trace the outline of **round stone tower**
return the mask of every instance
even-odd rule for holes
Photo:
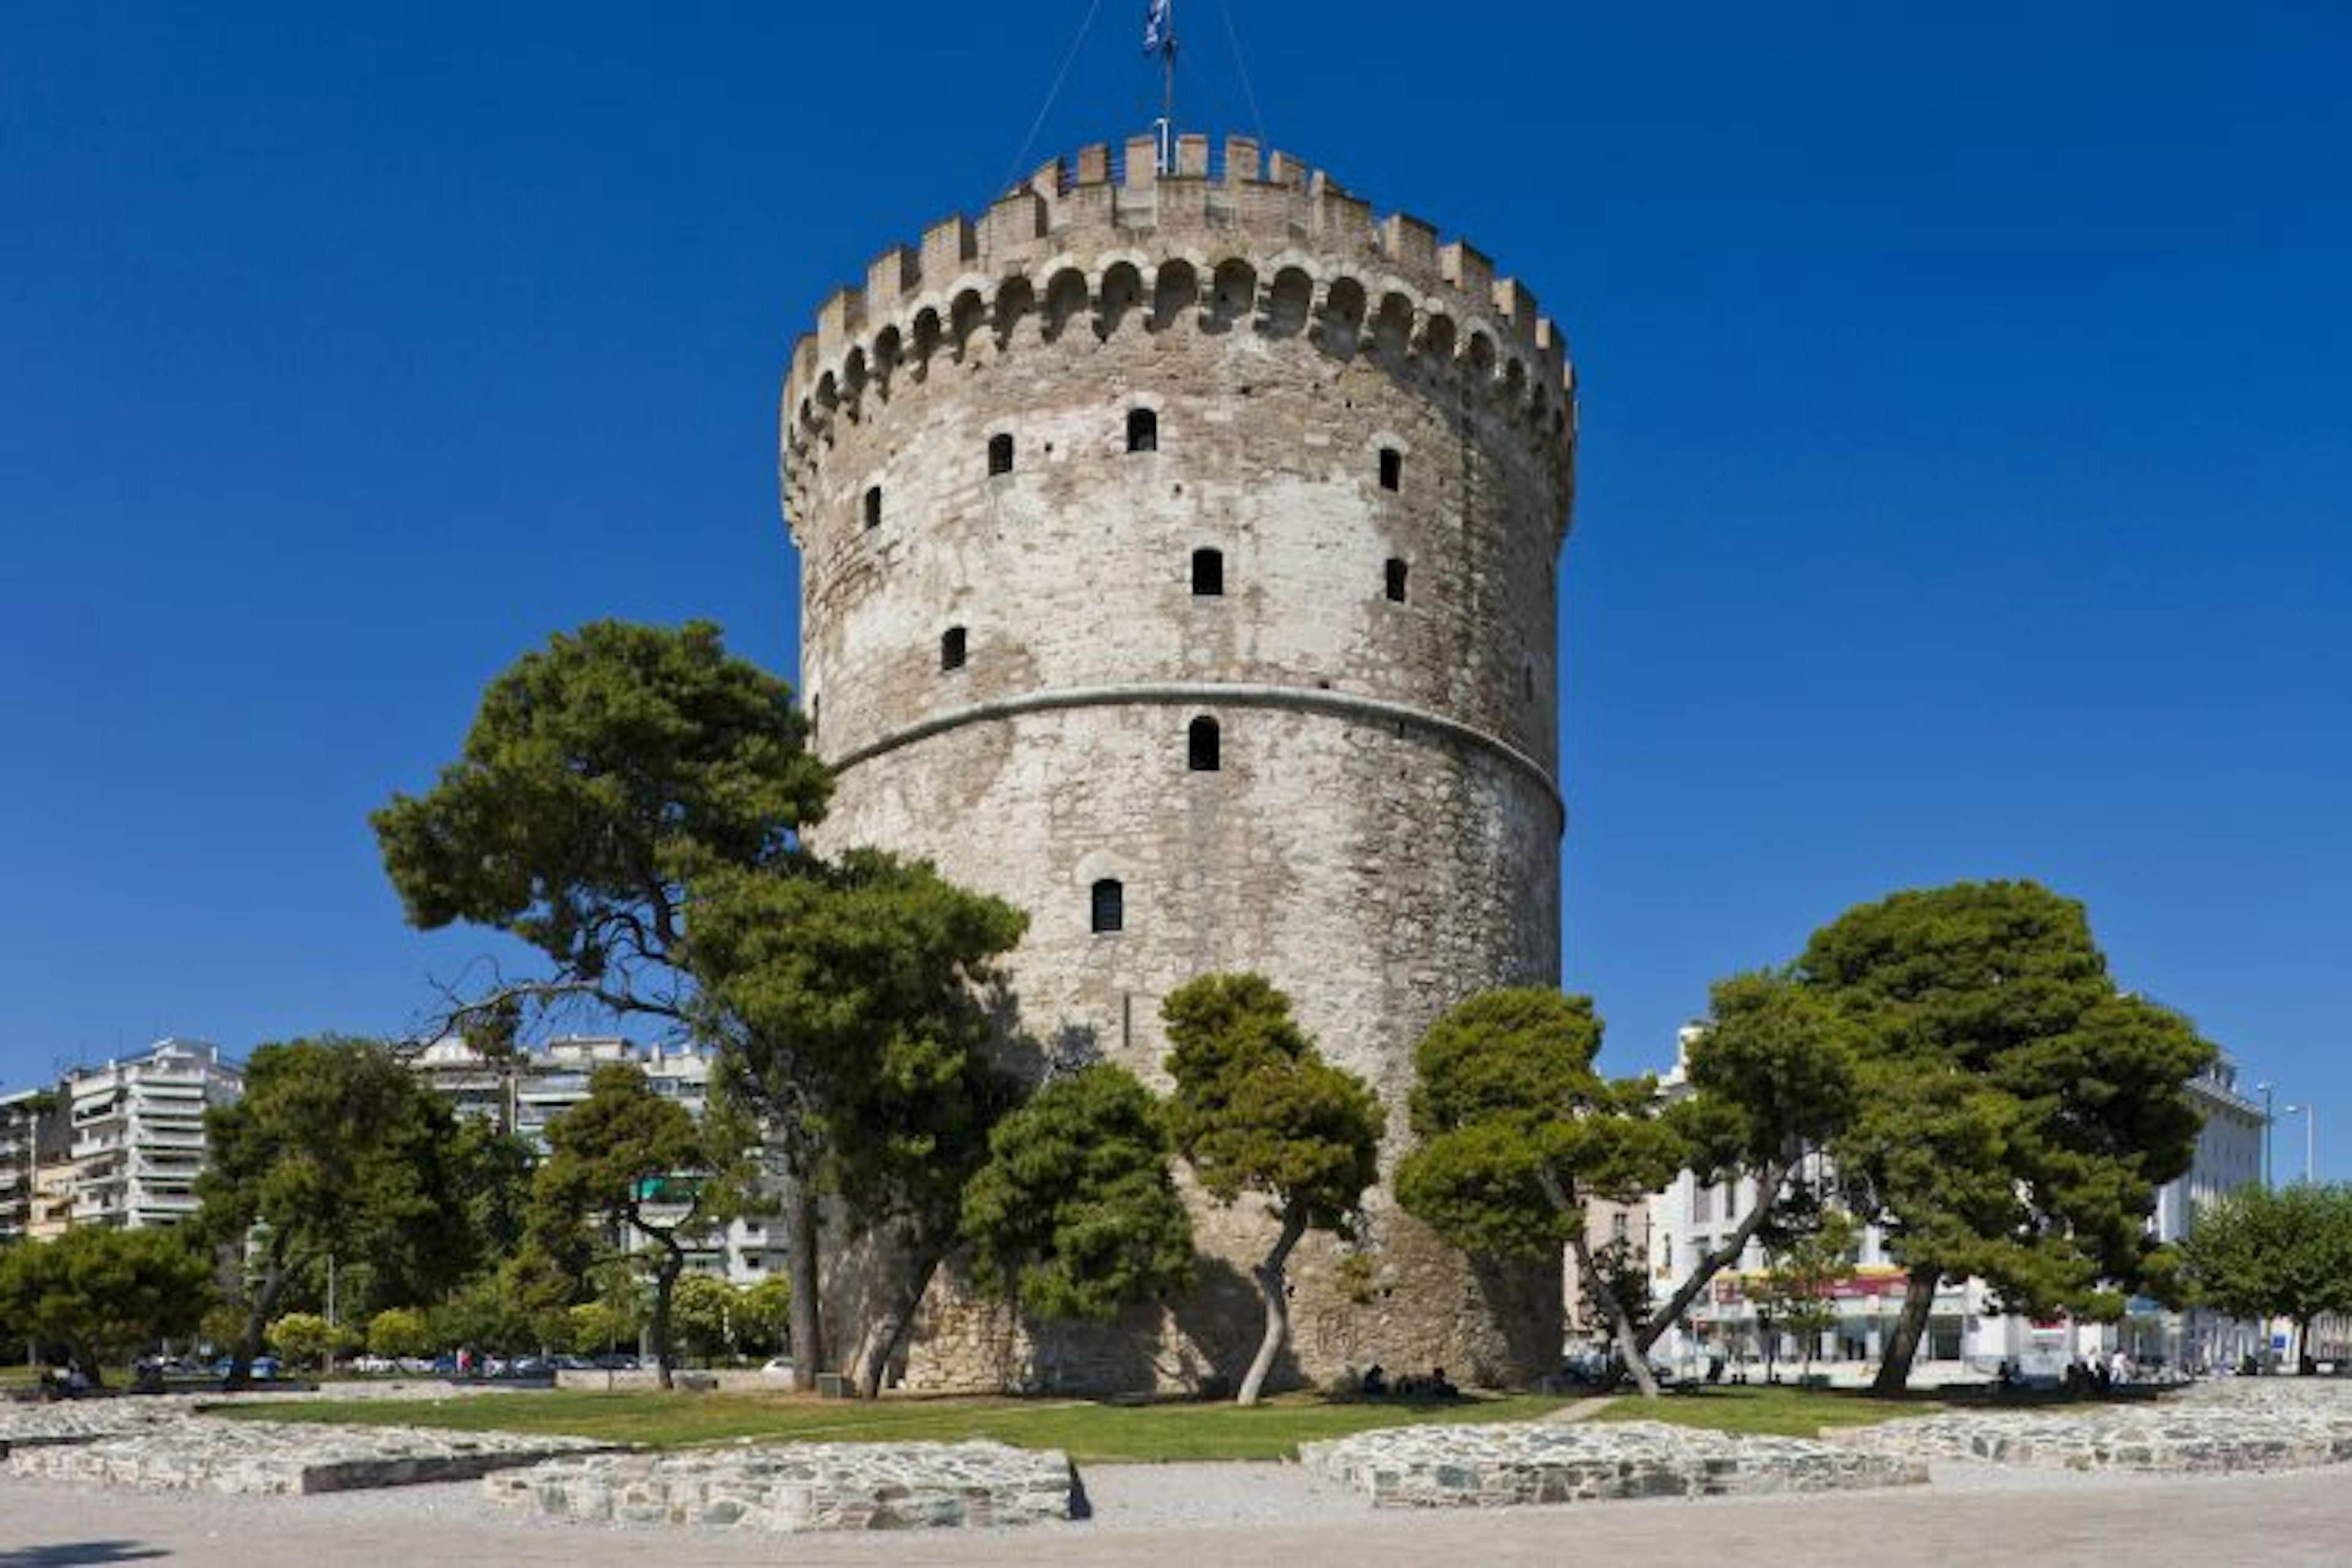
[[[841,773],[823,845],[871,844],[914,856],[1029,911],[1030,931],[1010,964],[1024,1027],[1055,1060],[1118,1060],[1165,1088],[1160,998],[1202,973],[1255,969],[1286,992],[1326,1055],[1376,1084],[1391,1115],[1382,1173],[1355,1242],[1314,1236],[1295,1255],[1291,1373],[1319,1380],[1370,1363],[1508,1384],[1551,1370],[1560,1352],[1559,1268],[1465,1259],[1397,1209],[1385,1181],[1404,1144],[1414,1042],[1439,1012],[1480,988],[1557,983],[1559,923],[1555,565],[1570,511],[1575,405],[1564,343],[1528,291],[1417,218],[1375,215],[1325,175],[1244,139],[1182,138],[1167,174],[1146,138],[1048,164],[975,222],[951,217],[826,301],[786,377],[781,443],[784,502],[803,566],[803,689],[818,747]],[[1261,1326],[1247,1272],[1274,1234],[1262,1204],[1195,1205],[1205,1263],[1194,1294],[1104,1331],[1045,1331],[936,1286],[909,1352],[908,1381],[927,1386],[1166,1386],[1239,1375]]]

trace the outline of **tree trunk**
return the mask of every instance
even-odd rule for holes
[[[1590,1242],[1580,1225],[1572,1233],[1572,1247],[1576,1257],[1581,1279],[1608,1321],[1612,1343],[1641,1396],[1656,1399],[1659,1391],[1629,1312],[1595,1266]]]
[[[69,1365],[79,1372],[89,1393],[102,1392],[103,1387],[103,1363],[93,1348],[77,1340],[68,1344]]]
[[[1714,1249],[1705,1254],[1666,1302],[1660,1306],[1641,1328],[1637,1339],[1644,1354],[1683,1315],[1718,1272],[1735,1263],[1777,1204],[1791,1167],[1785,1162],[1772,1162],[1764,1166],[1757,1179],[1758,1200],[1732,1232],[1727,1233]]]
[[[225,1391],[233,1392],[247,1389],[252,1385],[251,1365],[261,1352],[268,1323],[283,1292],[288,1278],[281,1253],[274,1245],[266,1261],[262,1282],[254,1298],[244,1329],[233,1351],[230,1368],[223,1385]]]
[[[877,1399],[889,1365],[908,1336],[922,1299],[942,1259],[937,1248],[927,1247],[915,1258],[898,1302],[890,1308],[874,1331],[867,1333],[864,1363],[856,1370],[860,1397],[866,1400]]]
[[[1882,1397],[1898,1396],[1906,1391],[1910,1369],[1928,1325],[1940,1273],[1937,1270],[1914,1268],[1908,1277],[1905,1300],[1893,1341],[1887,1347],[1873,1385],[1873,1394]]]
[[[823,1362],[818,1207],[798,1156],[787,1156],[783,1181],[782,1211],[791,1291],[788,1331],[793,1368],[791,1384],[796,1392],[813,1392]]]
[[[686,1258],[684,1250],[670,1237],[656,1232],[655,1236],[664,1247],[664,1255],[656,1274],[654,1303],[649,1324],[650,1342],[656,1363],[658,1386],[666,1391],[675,1388],[672,1317],[675,1286],[684,1271]]]
[[[1265,1327],[1261,1342],[1239,1392],[1236,1404],[1243,1406],[1255,1406],[1276,1356],[1289,1335],[1286,1290],[1286,1259],[1307,1228],[1306,1211],[1295,1206],[1285,1213],[1278,1238],[1265,1260],[1253,1270],[1264,1303]]]

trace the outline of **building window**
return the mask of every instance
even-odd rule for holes
[[[1385,564],[1385,595],[1391,602],[1402,603],[1407,599],[1408,564],[1402,558],[1389,558]]]
[[[1399,449],[1389,447],[1381,449],[1379,457],[1379,481],[1381,489],[1391,491],[1400,490],[1402,454]]]
[[[1091,929],[1095,933],[1115,933],[1123,931],[1123,884],[1114,878],[1097,880],[1092,886],[1090,901]]]
[[[1188,730],[1188,765],[1192,772],[1213,772],[1220,770],[1220,728],[1216,719],[1204,716],[1192,719]]]
[[[870,487],[865,493],[863,506],[864,526],[868,529],[877,528],[882,519],[882,489],[878,485]]]
[[[1138,407],[1129,410],[1127,419],[1127,448],[1129,453],[1153,452],[1157,450],[1157,416],[1153,409]]]
[[[988,474],[997,476],[1011,473],[1014,466],[1014,448],[1013,437],[1008,433],[1000,433],[991,437],[988,443]]]
[[[941,636],[940,646],[940,661],[941,671],[951,671],[962,668],[966,662],[967,646],[966,627],[959,626],[948,628]]]
[[[1205,547],[1194,550],[1192,556],[1191,575],[1192,593],[1196,596],[1222,596],[1223,590],[1223,557],[1220,550]]]

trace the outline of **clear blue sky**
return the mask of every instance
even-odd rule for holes
[[[1661,1065],[1715,975],[1790,957],[1817,923],[1894,887],[2029,875],[2085,900],[2123,982],[2187,1010],[2287,1100],[2318,1100],[2322,1172],[2352,1173],[2345,984],[2352,976],[2352,495],[2350,96],[2352,17],[2339,3],[1763,6],[1230,2],[1257,103],[1238,84],[1217,0],[1181,0],[1190,127],[1266,132],[1370,198],[1467,236],[1532,286],[1568,331],[1584,385],[1581,500],[1564,565],[1567,977],[1610,1017],[1612,1066]],[[1142,0],[1109,0],[1026,160],[1020,147],[1087,4],[832,5],[175,5],[14,0],[0,21],[0,1085],[183,1031],[236,1049],[302,1031],[398,1031],[484,942],[407,932],[379,868],[364,814],[451,755],[484,681],[549,632],[601,616],[719,618],[742,652],[793,666],[797,567],[776,510],[773,406],[790,343],[831,287],[1048,153],[1142,128],[1158,85],[1138,51]],[[2280,1166],[2301,1168],[2301,1121],[2281,1127]]]

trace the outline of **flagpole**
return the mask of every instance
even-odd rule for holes
[[[1159,138],[1159,174],[1172,174],[1175,171],[1175,137],[1173,115],[1176,62],[1178,49],[1173,19],[1174,0],[1161,0],[1161,6],[1153,16],[1161,31],[1157,44],[1163,59],[1163,112],[1158,123]]]

